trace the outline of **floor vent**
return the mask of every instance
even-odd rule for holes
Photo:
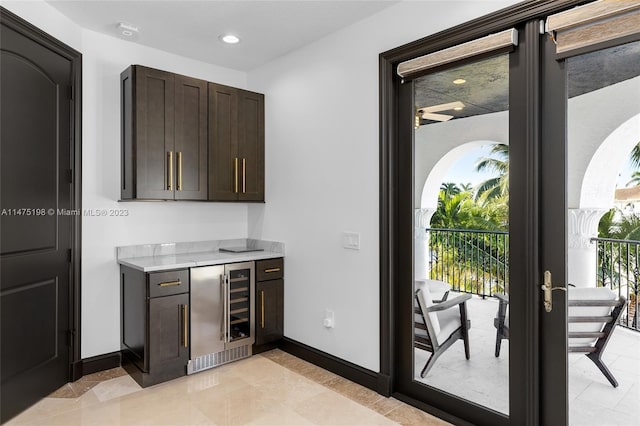
[[[187,374],[191,374],[212,368],[238,360],[252,356],[251,345],[246,345],[219,352],[205,355],[189,360],[187,367]]]

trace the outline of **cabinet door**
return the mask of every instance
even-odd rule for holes
[[[256,345],[259,345],[279,340],[283,337],[283,297],[284,283],[282,279],[258,282],[256,285],[256,298],[258,306],[257,310],[256,333]]]
[[[208,83],[209,97],[209,200],[218,201],[228,201],[237,200],[240,187],[239,172],[240,162],[238,156],[238,137],[237,133],[238,127],[238,89],[213,83]]]
[[[175,200],[207,200],[207,172],[207,82],[192,78],[175,75],[175,165],[176,175]]]
[[[149,299],[149,372],[155,374],[164,371],[179,369],[186,366],[189,358],[188,341],[188,293],[154,298]]]
[[[265,147],[264,128],[264,95],[239,89],[238,110],[238,156],[240,163],[240,187],[238,193],[238,199],[242,201],[264,201],[264,151]]]
[[[135,89],[134,104],[135,118],[136,172],[135,183],[137,187],[136,198],[141,199],[173,199],[175,186],[174,151],[174,74],[143,67],[135,66]]]

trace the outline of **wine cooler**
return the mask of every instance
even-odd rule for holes
[[[231,264],[191,268],[191,302],[191,349],[190,360],[187,367],[187,373],[191,374],[243,358],[251,356],[251,347],[255,340],[254,333],[255,313],[253,296],[255,287],[254,262],[244,262]]]

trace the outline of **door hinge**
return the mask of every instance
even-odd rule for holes
[[[73,183],[73,171],[72,169],[68,169],[67,171],[67,175],[68,181],[69,183]]]
[[[71,100],[74,100],[74,86],[72,85],[70,86],[69,87],[69,96]]]
[[[68,262],[71,263],[72,261],[72,249],[68,249],[67,252]]]
[[[74,329],[69,329],[67,332],[67,346],[71,347],[73,344],[75,336],[76,333]]]

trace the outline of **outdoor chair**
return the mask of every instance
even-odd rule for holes
[[[443,281],[430,279],[415,279],[416,288],[421,288],[426,285],[433,299],[433,302],[436,303],[441,302],[446,300],[451,289],[451,285]]]
[[[468,332],[470,325],[467,315],[466,301],[472,297],[468,294],[458,296],[439,303],[433,303],[428,284],[416,288],[415,295],[416,305],[414,311],[414,322],[415,328],[414,347],[431,353],[420,374],[423,379],[440,355],[459,339],[463,340],[466,359],[470,359],[469,340]]]
[[[626,305],[626,299],[622,296],[618,296],[612,291],[606,288],[584,288],[568,287],[568,352],[573,353],[584,353],[601,371],[613,387],[618,387],[618,382],[602,360],[602,355],[611,336]],[[499,300],[499,307],[494,323],[497,330],[496,339],[495,356],[499,357],[501,339],[509,339],[508,296],[496,295]]]

